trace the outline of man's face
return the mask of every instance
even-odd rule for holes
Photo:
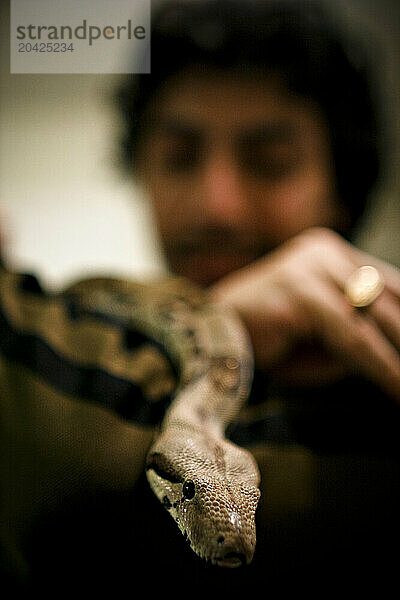
[[[244,266],[267,253],[292,236],[311,226],[341,227],[343,217],[336,200],[332,160],[327,128],[320,112],[313,104],[286,92],[275,77],[260,77],[203,71],[181,74],[167,82],[148,111],[148,123],[140,145],[138,160],[139,177],[151,199],[166,258],[172,271],[204,285],[209,285],[228,273]]]

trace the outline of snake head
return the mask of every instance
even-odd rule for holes
[[[214,444],[211,449],[201,450],[202,446],[195,436],[185,440],[185,446],[180,448],[179,454],[176,453],[176,438],[169,444],[167,439],[149,452],[146,471],[151,488],[175,521],[194,552],[204,559],[222,567],[236,567],[250,563],[253,557],[256,541],[255,514],[260,495],[258,487],[258,470],[253,458],[247,451],[236,447],[225,440]]]

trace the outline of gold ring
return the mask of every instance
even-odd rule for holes
[[[350,305],[357,307],[364,307],[368,306],[374,302],[382,292],[385,285],[383,277],[375,267],[368,265],[366,265],[355,270],[349,277],[346,282],[344,291],[346,298]]]

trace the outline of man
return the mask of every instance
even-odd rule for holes
[[[231,433],[232,438],[253,447],[262,469],[265,504],[260,516],[259,553],[246,581],[260,581],[260,574],[293,573],[296,565],[311,577],[310,564],[341,575],[369,560],[377,567],[380,550],[388,544],[388,532],[397,525],[394,497],[398,499],[398,440],[400,388],[400,278],[398,269],[362,252],[350,242],[381,171],[380,127],[366,70],[345,53],[339,36],[325,15],[306,3],[213,1],[164,3],[152,20],[152,73],[128,79],[118,97],[125,119],[125,161],[150,198],[170,270],[207,287],[212,298],[236,306],[251,333],[257,368],[251,401],[258,408],[256,427],[241,423]],[[374,265],[385,279],[385,289],[367,308],[359,309],[350,304],[344,293],[349,277],[362,265]],[[240,580],[219,575],[225,587]]]
[[[136,78],[123,92],[122,106],[127,116],[127,160],[150,197],[170,269],[203,285],[211,286],[216,298],[236,305],[251,331],[259,366],[276,376],[302,384],[336,381],[346,374],[360,374],[378,385],[395,400],[400,400],[399,316],[398,303],[400,288],[398,271],[357,250],[333,232],[348,238],[353,232],[379,174],[381,158],[377,118],[365,72],[352,66],[325,18],[305,6],[255,3],[200,2],[167,6],[154,20],[152,36],[152,74]],[[357,267],[370,263],[380,267],[387,283],[384,293],[364,314],[350,308],[342,293],[347,279]]]

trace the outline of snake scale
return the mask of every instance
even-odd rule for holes
[[[164,347],[175,363],[179,373],[179,382],[172,401],[167,410],[147,456],[146,473],[150,487],[174,520],[195,553],[214,564],[225,567],[236,567],[252,562],[256,542],[255,514],[260,495],[260,476],[257,464],[250,452],[230,442],[225,436],[226,427],[236,418],[248,395],[253,371],[253,358],[247,332],[235,312],[205,299],[203,294],[184,294],[174,290],[174,285],[153,285],[145,283],[137,285],[126,294],[112,294],[102,290],[92,295],[90,304],[98,310],[125,321],[129,326],[145,334]]]

